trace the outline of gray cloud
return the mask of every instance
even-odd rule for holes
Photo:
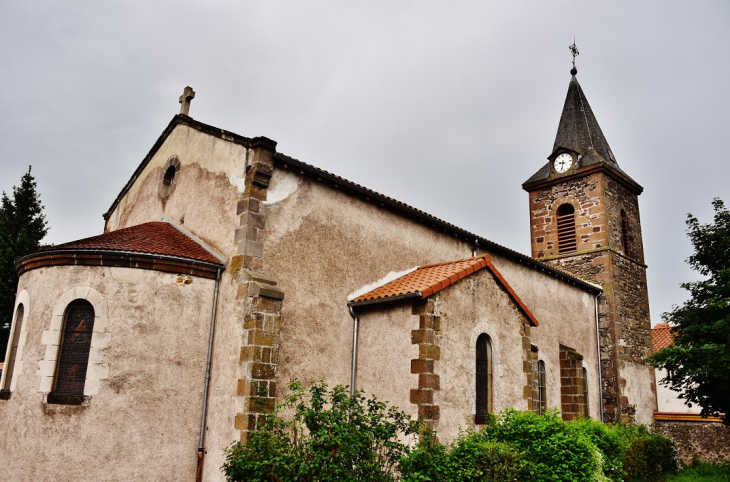
[[[647,189],[640,199],[653,319],[686,298],[678,283],[695,278],[683,262],[691,251],[683,222],[688,211],[709,222],[713,196],[730,201],[724,144],[730,124],[729,5],[724,1],[612,2],[601,5],[585,2],[262,2],[240,1],[168,2],[40,2],[0,1],[0,131],[1,189],[9,191],[31,163],[52,228],[48,240],[57,243],[100,233],[106,209],[179,107],[177,99],[186,84],[198,92],[190,113],[194,118],[247,136],[265,135],[278,141],[280,151],[375,189],[522,252],[529,252],[527,197],[519,185],[541,166],[550,152],[570,76],[569,44],[577,37],[579,79],[621,167]]]

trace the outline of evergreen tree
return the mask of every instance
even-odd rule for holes
[[[713,223],[701,224],[691,213],[687,218],[688,234],[696,252],[687,259],[688,264],[706,278],[701,281],[684,283],[680,285],[691,293],[691,298],[681,306],[675,306],[672,311],[664,314],[663,319],[671,325],[674,344],[657,351],[647,360],[657,368],[664,368],[672,375],[660,381],[675,391],[681,392],[679,396],[690,406],[699,404],[703,416],[725,414],[723,422],[730,426],[730,212],[719,198],[713,202],[715,214]]]
[[[45,236],[48,230],[47,223],[36,187],[36,183],[29,166],[28,172],[23,175],[19,186],[13,186],[12,200],[3,191],[0,203],[0,361],[4,360],[12,319],[18,281],[18,277],[15,271],[15,265],[19,258],[36,250],[41,246],[40,242]]]

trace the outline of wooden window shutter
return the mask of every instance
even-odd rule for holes
[[[577,242],[575,220],[575,208],[570,204],[563,204],[558,208],[557,213],[558,253],[560,254],[569,253],[577,251]]]

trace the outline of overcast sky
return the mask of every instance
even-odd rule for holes
[[[570,78],[571,58],[568,48],[575,35],[580,54],[576,61],[579,80],[620,166],[646,189],[640,200],[653,325],[663,313],[687,298],[679,283],[697,278],[684,263],[692,250],[684,231],[688,211],[708,223],[712,218],[711,199],[720,197],[730,204],[728,140],[730,133],[730,1],[712,1],[576,1],[360,1],[131,1],[121,2],[79,1],[49,2],[0,0],[0,189],[9,192],[31,164],[51,228],[46,241],[56,244],[102,233],[103,214],[179,108],[178,98],[187,84],[197,91],[189,114],[197,120],[250,137],[264,135],[277,141],[279,151],[374,189],[511,248],[529,254],[528,198],[520,185],[545,163],[552,147]]]

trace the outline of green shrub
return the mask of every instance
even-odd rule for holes
[[[454,464],[453,475],[450,480],[462,482],[473,481],[505,482],[531,480],[536,469],[517,448],[507,443],[484,439],[476,433],[470,432],[456,440],[450,454]]]
[[[448,447],[435,443],[435,434],[425,433],[420,443],[410,454],[404,457],[399,468],[404,482],[430,481],[435,482],[511,482],[516,480],[526,482],[533,480],[534,467],[517,448],[506,443],[486,440],[477,432],[469,430],[464,432]]]
[[[560,417],[558,411],[550,411],[541,416],[531,412],[522,412],[511,409],[507,409],[487,423],[479,433],[486,440],[508,443],[523,453],[525,458],[534,465],[534,480],[560,482],[568,480],[577,482],[607,480],[602,471],[603,457],[591,439],[580,430],[570,429]]]
[[[410,423],[408,415],[373,398],[366,400],[361,392],[350,398],[347,388],[339,385],[329,390],[324,381],[312,383],[307,390],[297,381],[288,386],[292,393],[278,406],[273,414],[267,417],[265,427],[252,433],[246,445],[235,443],[227,449],[223,469],[228,481],[395,481],[398,461],[410,450],[401,440],[414,433],[416,426]],[[292,413],[285,419],[284,413]]]
[[[677,460],[676,448],[673,440],[659,433],[654,432],[644,425],[618,425],[613,428],[622,439],[625,453],[624,458],[624,470],[629,481],[651,482],[664,480],[667,474],[676,473],[678,465]]]
[[[419,482],[423,481],[436,482],[448,482],[453,470],[451,454],[448,447],[438,443],[435,432],[428,431],[423,432],[420,440],[414,450],[404,455],[399,465],[399,469],[403,482]]]
[[[603,474],[610,480],[619,482],[625,479],[626,475],[623,469],[624,459],[624,445],[620,436],[617,431],[599,421],[592,419],[581,419],[573,420],[567,424],[571,429],[576,430],[589,439],[596,446],[603,456]]]

